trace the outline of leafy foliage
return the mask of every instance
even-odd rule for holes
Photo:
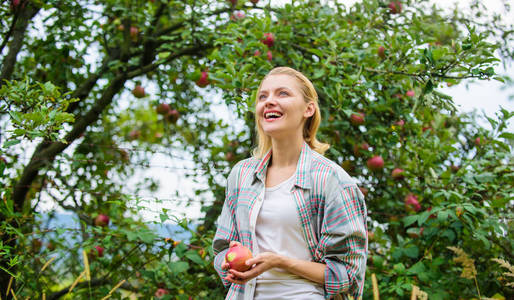
[[[332,144],[326,156],[342,165],[368,192],[366,198],[369,215],[369,256],[364,299],[372,298],[371,274],[375,274],[383,299],[407,299],[414,286],[433,299],[476,298],[478,285],[484,297],[499,295],[510,298],[514,293],[498,265],[489,263],[495,257],[511,262],[514,245],[512,220],[513,134],[506,129],[514,113],[502,108],[485,128],[475,114],[459,114],[443,87],[464,84],[470,80],[505,80],[497,72],[498,65],[512,60],[512,26],[503,24],[497,15],[484,15],[484,4],[476,0],[468,10],[440,11],[428,1],[403,1],[402,12],[392,13],[386,0],[361,1],[349,7],[336,2],[298,1],[280,7],[239,2],[142,0],[118,1],[50,1],[22,0],[0,5],[2,69],[0,76],[0,198],[0,268],[0,291],[10,288],[18,297],[47,298],[127,298],[131,293],[143,298],[182,299],[223,299],[225,292],[212,266],[213,255],[210,243],[224,198],[225,176],[236,161],[250,156],[254,141],[253,103],[259,82],[272,67],[286,65],[298,69],[313,81],[319,96],[323,119],[319,139]],[[141,192],[154,193],[160,184],[138,171],[152,167],[153,155],[162,155],[175,163],[165,171],[178,173],[185,163],[193,164],[184,174],[189,180],[206,183],[197,186],[194,195],[171,194],[172,199],[143,199]],[[163,238],[139,215],[161,201],[172,201],[173,206],[185,197],[189,204],[200,203],[205,216],[191,224],[168,209],[158,210],[158,223],[177,222],[189,235],[188,240],[178,241],[174,232]],[[448,247],[460,248],[474,261],[476,282],[458,276],[463,272]],[[63,210],[74,215],[78,228],[48,228],[53,217]],[[384,169],[371,171],[365,162],[377,154],[385,161]],[[95,225],[95,218],[101,214],[111,217],[108,226]],[[362,125],[351,124],[350,115],[359,112],[365,117]],[[146,88],[144,98],[130,94],[137,85]],[[404,171],[401,177],[393,178],[391,171],[398,168]],[[45,211],[45,199],[58,207]],[[221,117],[220,111],[228,111],[228,120]],[[274,42],[262,41],[272,35]]]

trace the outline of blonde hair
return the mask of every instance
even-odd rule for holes
[[[296,79],[299,84],[304,99],[306,103],[313,102],[315,107],[315,113],[305,121],[303,131],[303,138],[313,150],[323,155],[330,146],[329,144],[320,142],[316,137],[321,121],[321,115],[318,102],[318,95],[312,83],[305,75],[298,71],[289,67],[276,67],[269,72],[261,81],[257,93],[258,96],[264,80],[270,76],[283,74],[291,76]],[[265,134],[260,124],[257,112],[254,115],[256,125],[257,139],[257,145],[253,152],[254,157],[261,158],[268,152],[272,145],[271,138]]]

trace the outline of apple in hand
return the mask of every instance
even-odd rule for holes
[[[245,272],[251,268],[251,266],[246,265],[245,262],[253,257],[251,251],[246,247],[238,243],[233,243],[225,255],[225,260],[228,264],[230,268],[241,272]]]

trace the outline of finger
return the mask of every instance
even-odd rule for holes
[[[261,259],[258,255],[257,257],[254,257],[245,261],[245,264],[248,266],[253,266],[253,265],[258,263],[262,260]]]
[[[230,241],[229,246],[230,247],[232,247],[236,245],[241,245],[241,243],[237,241]]]
[[[244,279],[238,278],[231,274],[227,275],[224,279],[232,283],[239,284],[245,284],[248,280],[249,279]]]

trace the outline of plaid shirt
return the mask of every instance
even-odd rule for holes
[[[326,300],[340,293],[346,299],[348,295],[357,300],[362,296],[367,258],[367,228],[366,221],[367,213],[363,195],[352,178],[338,165],[313,150],[304,142],[297,166],[293,193],[302,227],[302,232],[314,261],[326,264],[324,290]],[[256,277],[249,281],[245,285],[233,284],[223,279],[227,274],[221,266],[231,240],[238,241],[256,253],[257,247],[255,229],[257,217],[264,195],[266,170],[271,154],[271,149],[263,159],[249,158],[238,162],[231,171],[227,180],[226,196],[222,211],[217,221],[217,230],[212,244],[215,256],[214,266],[226,287],[230,287],[225,299],[251,300],[255,290]]]

